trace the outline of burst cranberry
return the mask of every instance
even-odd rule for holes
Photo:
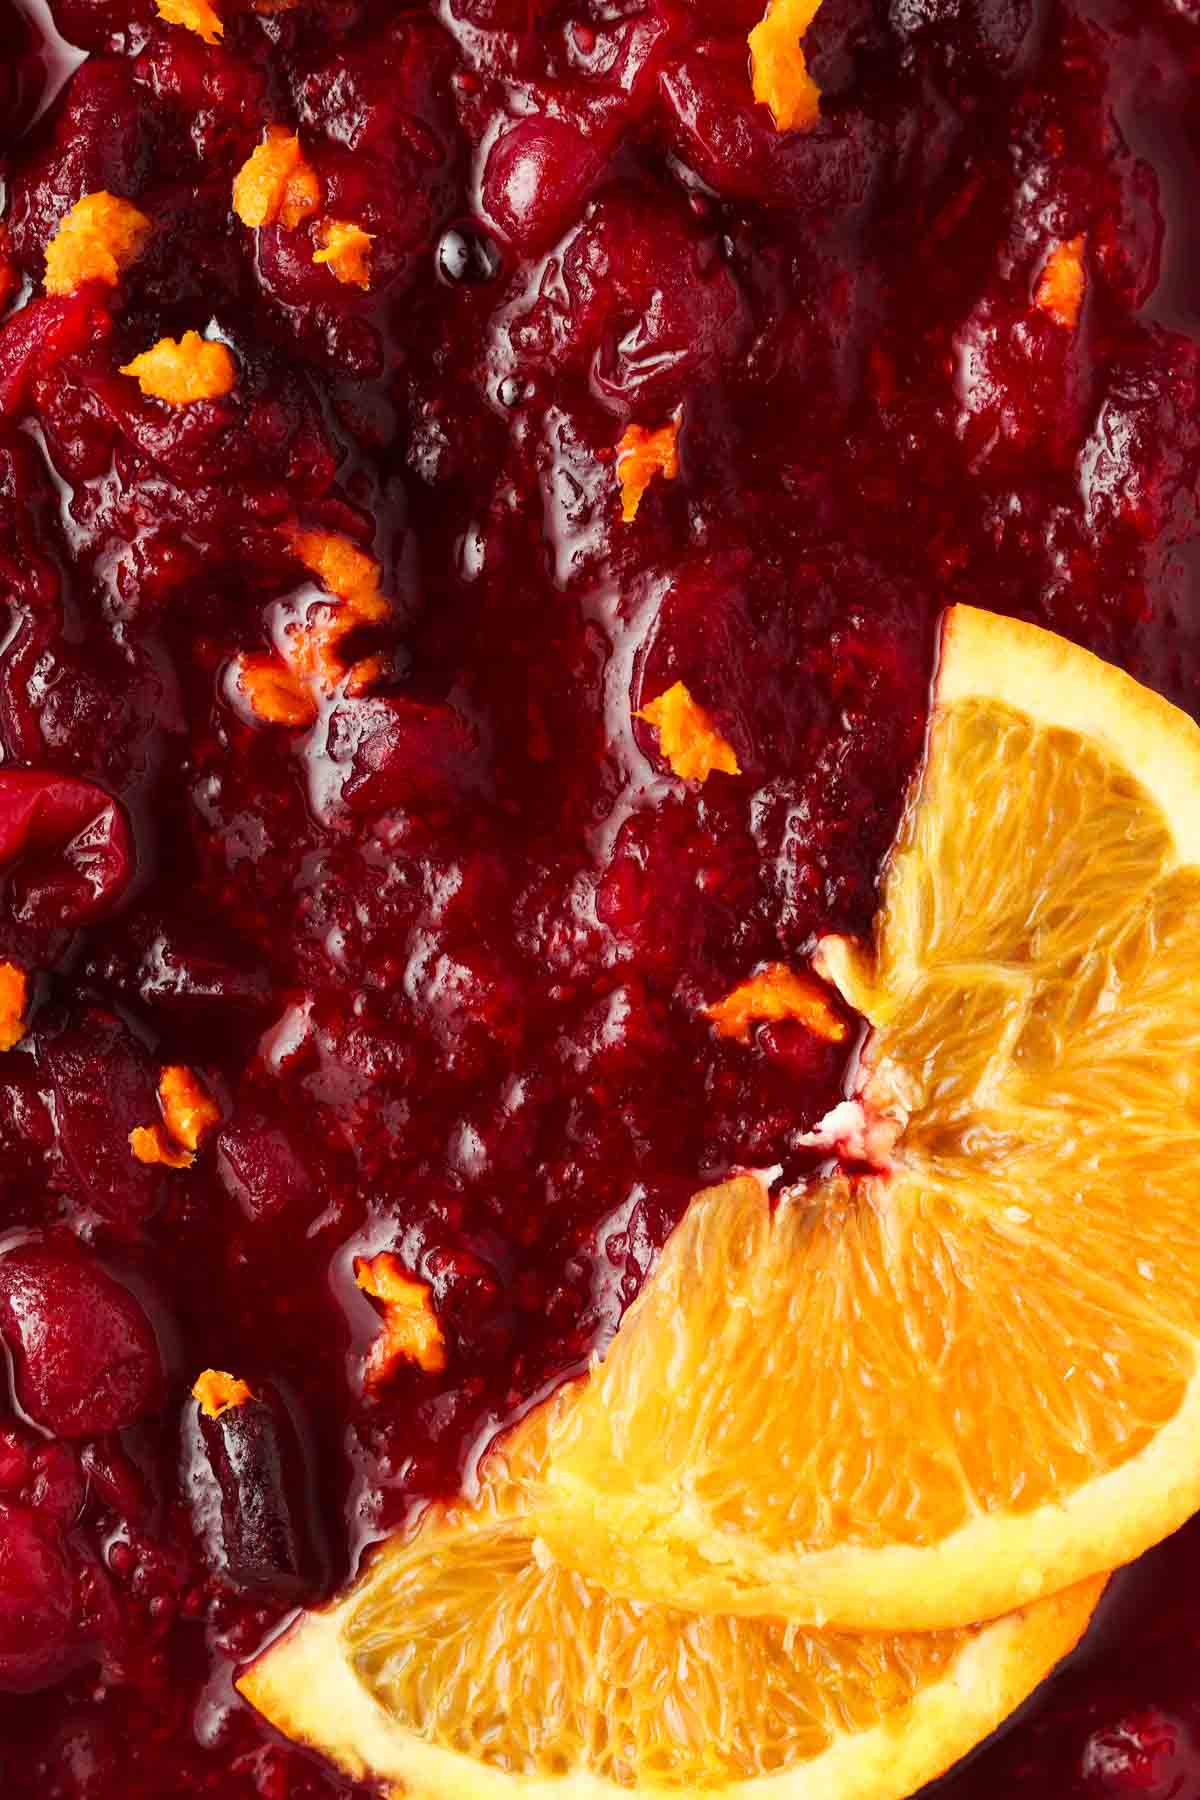
[[[92,1437],[130,1424],[161,1403],[163,1372],[157,1340],[145,1312],[132,1294],[82,1251],[58,1244],[29,1242],[0,1257],[0,1329],[14,1361],[16,1391],[23,1411],[38,1424],[62,1437]]]

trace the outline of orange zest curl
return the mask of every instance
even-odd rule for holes
[[[719,1036],[743,1043],[749,1042],[752,1023],[796,1020],[818,1036],[831,1042],[840,1042],[846,1037],[846,1026],[833,1010],[820,983],[812,975],[792,970],[784,963],[770,963],[732,990],[725,998],[703,1009]]]
[[[660,474],[666,479],[673,479],[678,475],[679,465],[677,445],[682,413],[678,410],[667,424],[653,431],[631,424],[624,432],[617,446],[617,474],[621,492],[623,522],[631,523],[636,516],[642,497],[655,476]]]
[[[1069,241],[1058,243],[1050,253],[1042,269],[1035,292],[1035,305],[1063,328],[1073,329],[1077,326],[1086,290],[1086,273],[1083,261],[1085,238],[1080,235]]]
[[[44,287],[48,294],[62,296],[71,294],[85,281],[96,280],[115,288],[124,269],[140,254],[152,229],[149,218],[128,201],[101,190],[84,196],[61,218],[46,248]]]
[[[143,394],[177,407],[223,396],[231,391],[236,382],[236,366],[229,350],[223,343],[203,340],[195,330],[188,330],[178,342],[166,336],[122,367],[120,372],[136,378]]]
[[[708,714],[693,698],[683,682],[677,681],[659,697],[641,709],[635,716],[655,727],[659,735],[659,749],[675,775],[682,779],[705,781],[714,770],[733,775],[741,773],[735,752],[714,726]]]
[[[129,1137],[131,1150],[137,1161],[179,1169],[190,1167],[203,1136],[220,1121],[220,1109],[192,1070],[183,1065],[168,1065],[163,1070],[157,1087],[163,1122],[133,1129]]]
[[[194,1398],[199,1402],[202,1413],[208,1418],[217,1419],[226,1411],[256,1398],[249,1386],[243,1381],[224,1371],[208,1368],[196,1379],[191,1391]]]
[[[438,1373],[446,1367],[445,1339],[433,1308],[429,1285],[406,1274],[397,1256],[388,1252],[355,1262],[356,1283],[365,1294],[383,1303],[383,1327],[368,1356],[365,1372],[366,1386],[375,1388],[390,1378],[401,1361],[411,1362],[427,1373]]]
[[[765,17],[748,35],[753,99],[768,106],[778,131],[808,130],[818,121],[820,110],[820,89],[809,74],[801,42],[821,4],[821,0],[771,0]]]
[[[340,283],[368,289],[371,277],[371,246],[374,236],[355,223],[331,218],[321,221],[317,232],[322,246],[313,256],[313,263],[327,265]]]
[[[27,1028],[25,1017],[28,1001],[28,980],[24,970],[11,961],[2,961],[0,965],[0,1051],[8,1051],[25,1036]]]
[[[318,177],[303,155],[298,137],[281,125],[267,126],[263,140],[254,150],[235,176],[232,193],[233,211],[246,227],[258,228],[280,222],[286,229],[293,229],[317,210],[321,201],[321,189]]]
[[[309,727],[317,717],[316,703],[299,675],[275,657],[267,654],[243,654],[237,658],[235,679],[256,717],[264,723],[279,724],[294,728]]]
[[[182,26],[200,36],[205,43],[211,46],[217,44],[223,36],[224,26],[221,17],[208,0],[156,0],[156,8],[160,18],[166,23]]]

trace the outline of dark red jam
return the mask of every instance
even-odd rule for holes
[[[0,958],[31,975],[28,1029],[0,1069],[0,1792],[6,1800],[333,1800],[356,1791],[268,1732],[232,1692],[232,1673],[290,1609],[347,1580],[365,1546],[459,1479],[502,1420],[572,1371],[613,1328],[691,1192],[740,1163],[800,1178],[813,1162],[798,1140],[841,1094],[845,1051],[788,1021],[722,1040],[702,1013],[765,960],[801,965],[820,932],[863,932],[922,728],[936,615],[958,599],[1044,621],[1200,713],[1200,7],[1195,0],[825,0],[805,42],[823,113],[812,133],[780,134],[749,92],[746,40],[764,0],[220,0],[221,41],[159,19],[153,0],[0,0],[0,293]],[[943,1788],[944,1797],[1200,1797],[1200,1526],[1120,1576],[1077,1658]],[[379,560],[387,613],[352,632],[370,677],[325,692],[312,722],[266,724],[243,702],[237,658],[272,658],[319,591],[288,546],[291,527],[345,535]],[[372,233],[368,289],[313,263],[313,225],[248,228],[231,211],[232,179],[272,123],[296,132],[332,213]],[[46,240],[84,194],[131,200],[152,230],[120,281],[43,294]],[[355,1283],[356,1261],[388,1251],[430,1291],[445,1365],[364,1380],[380,1312]],[[230,394],[174,408],[119,370],[156,340],[191,329],[229,346],[238,377]],[[677,781],[637,710],[679,680],[710,713],[742,772]],[[221,1112],[189,1169],[135,1160],[128,1135],[159,1119],[156,1083],[166,1065],[191,1068]],[[627,425],[658,430],[680,409],[678,476],[653,480],[632,523],[622,522],[615,451]],[[1087,293],[1075,324],[1036,304],[1047,256],[1080,238]],[[208,1367],[247,1381],[254,1405],[204,1419],[189,1392]]]

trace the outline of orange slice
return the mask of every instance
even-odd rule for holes
[[[1138,1555],[1200,1507],[1200,1213],[1194,1196],[1200,1152],[1200,730],[1183,714],[1090,654],[1032,626],[957,607],[945,623],[926,758],[888,866],[873,946],[825,945],[822,966],[871,1024],[850,1112],[879,1167],[863,1177],[835,1176],[785,1195],[772,1212],[758,1182],[746,1177],[696,1199],[578,1406],[557,1432],[547,1476],[562,1513],[541,1527],[560,1558],[643,1600],[870,1630],[942,1629],[997,1615]]]
[[[414,1535],[389,1542],[357,1585],[330,1609],[306,1614],[243,1674],[238,1688],[280,1731],[326,1754],[350,1775],[431,1800],[497,1800],[504,1795],[603,1797],[643,1791],[803,1800],[898,1800],[949,1765],[997,1724],[1078,1639],[1102,1585],[1095,1582],[983,1628],[917,1637],[808,1632],[781,1621],[706,1616],[614,1599],[599,1585],[599,1569],[585,1579],[552,1560],[523,1504],[543,1457],[544,1413],[518,1432],[514,1462],[495,1458],[478,1505],[431,1510]]]

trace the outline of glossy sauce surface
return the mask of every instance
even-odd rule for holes
[[[30,1032],[0,1060],[0,1510],[0,1789],[8,1800],[343,1797],[353,1790],[268,1734],[233,1696],[231,1675],[292,1606],[346,1580],[365,1546],[460,1479],[499,1425],[604,1343],[695,1187],[742,1164],[800,1179],[813,1164],[798,1140],[842,1093],[845,1052],[789,1022],[721,1041],[702,1012],[766,960],[802,964],[820,932],[868,929],[878,874],[921,743],[936,615],[956,599],[1023,614],[1078,639],[1199,713],[1200,13],[1191,0],[825,0],[805,43],[824,115],[811,135],[781,135],[749,94],[746,43],[760,0],[305,0],[285,11],[225,0],[220,44],[160,20],[145,0],[0,0],[0,120],[8,313],[0,334],[0,956],[36,973]],[[1117,1580],[1086,1645],[1002,1736],[945,1783],[947,1795],[1200,1797],[1199,1537],[1194,1526]],[[280,527],[346,532],[379,560],[390,615],[360,636],[381,667],[366,691],[327,694],[311,729],[262,724],[236,688],[235,657],[268,654],[319,596]],[[231,180],[270,123],[296,129],[332,212],[373,232],[371,288],[342,285],[312,259],[311,224],[249,231],[230,211]],[[136,202],[154,231],[118,287],[43,297],[44,247],[60,216],[100,188]],[[447,1366],[363,1383],[379,1314],[355,1284],[355,1260],[387,1250],[431,1287]],[[220,336],[238,363],[234,392],[175,412],[118,370],[163,334]],[[197,1070],[223,1114],[190,1170],[136,1164],[127,1134],[156,1118],[155,1081],[174,1062]],[[742,773],[678,782],[635,711],[682,679],[732,744]],[[680,408],[680,469],[622,522],[615,449],[628,424],[658,429]],[[1088,288],[1076,327],[1034,303],[1047,255],[1081,236]],[[235,1372],[260,1396],[240,1429],[215,1435],[188,1394],[205,1367]]]

